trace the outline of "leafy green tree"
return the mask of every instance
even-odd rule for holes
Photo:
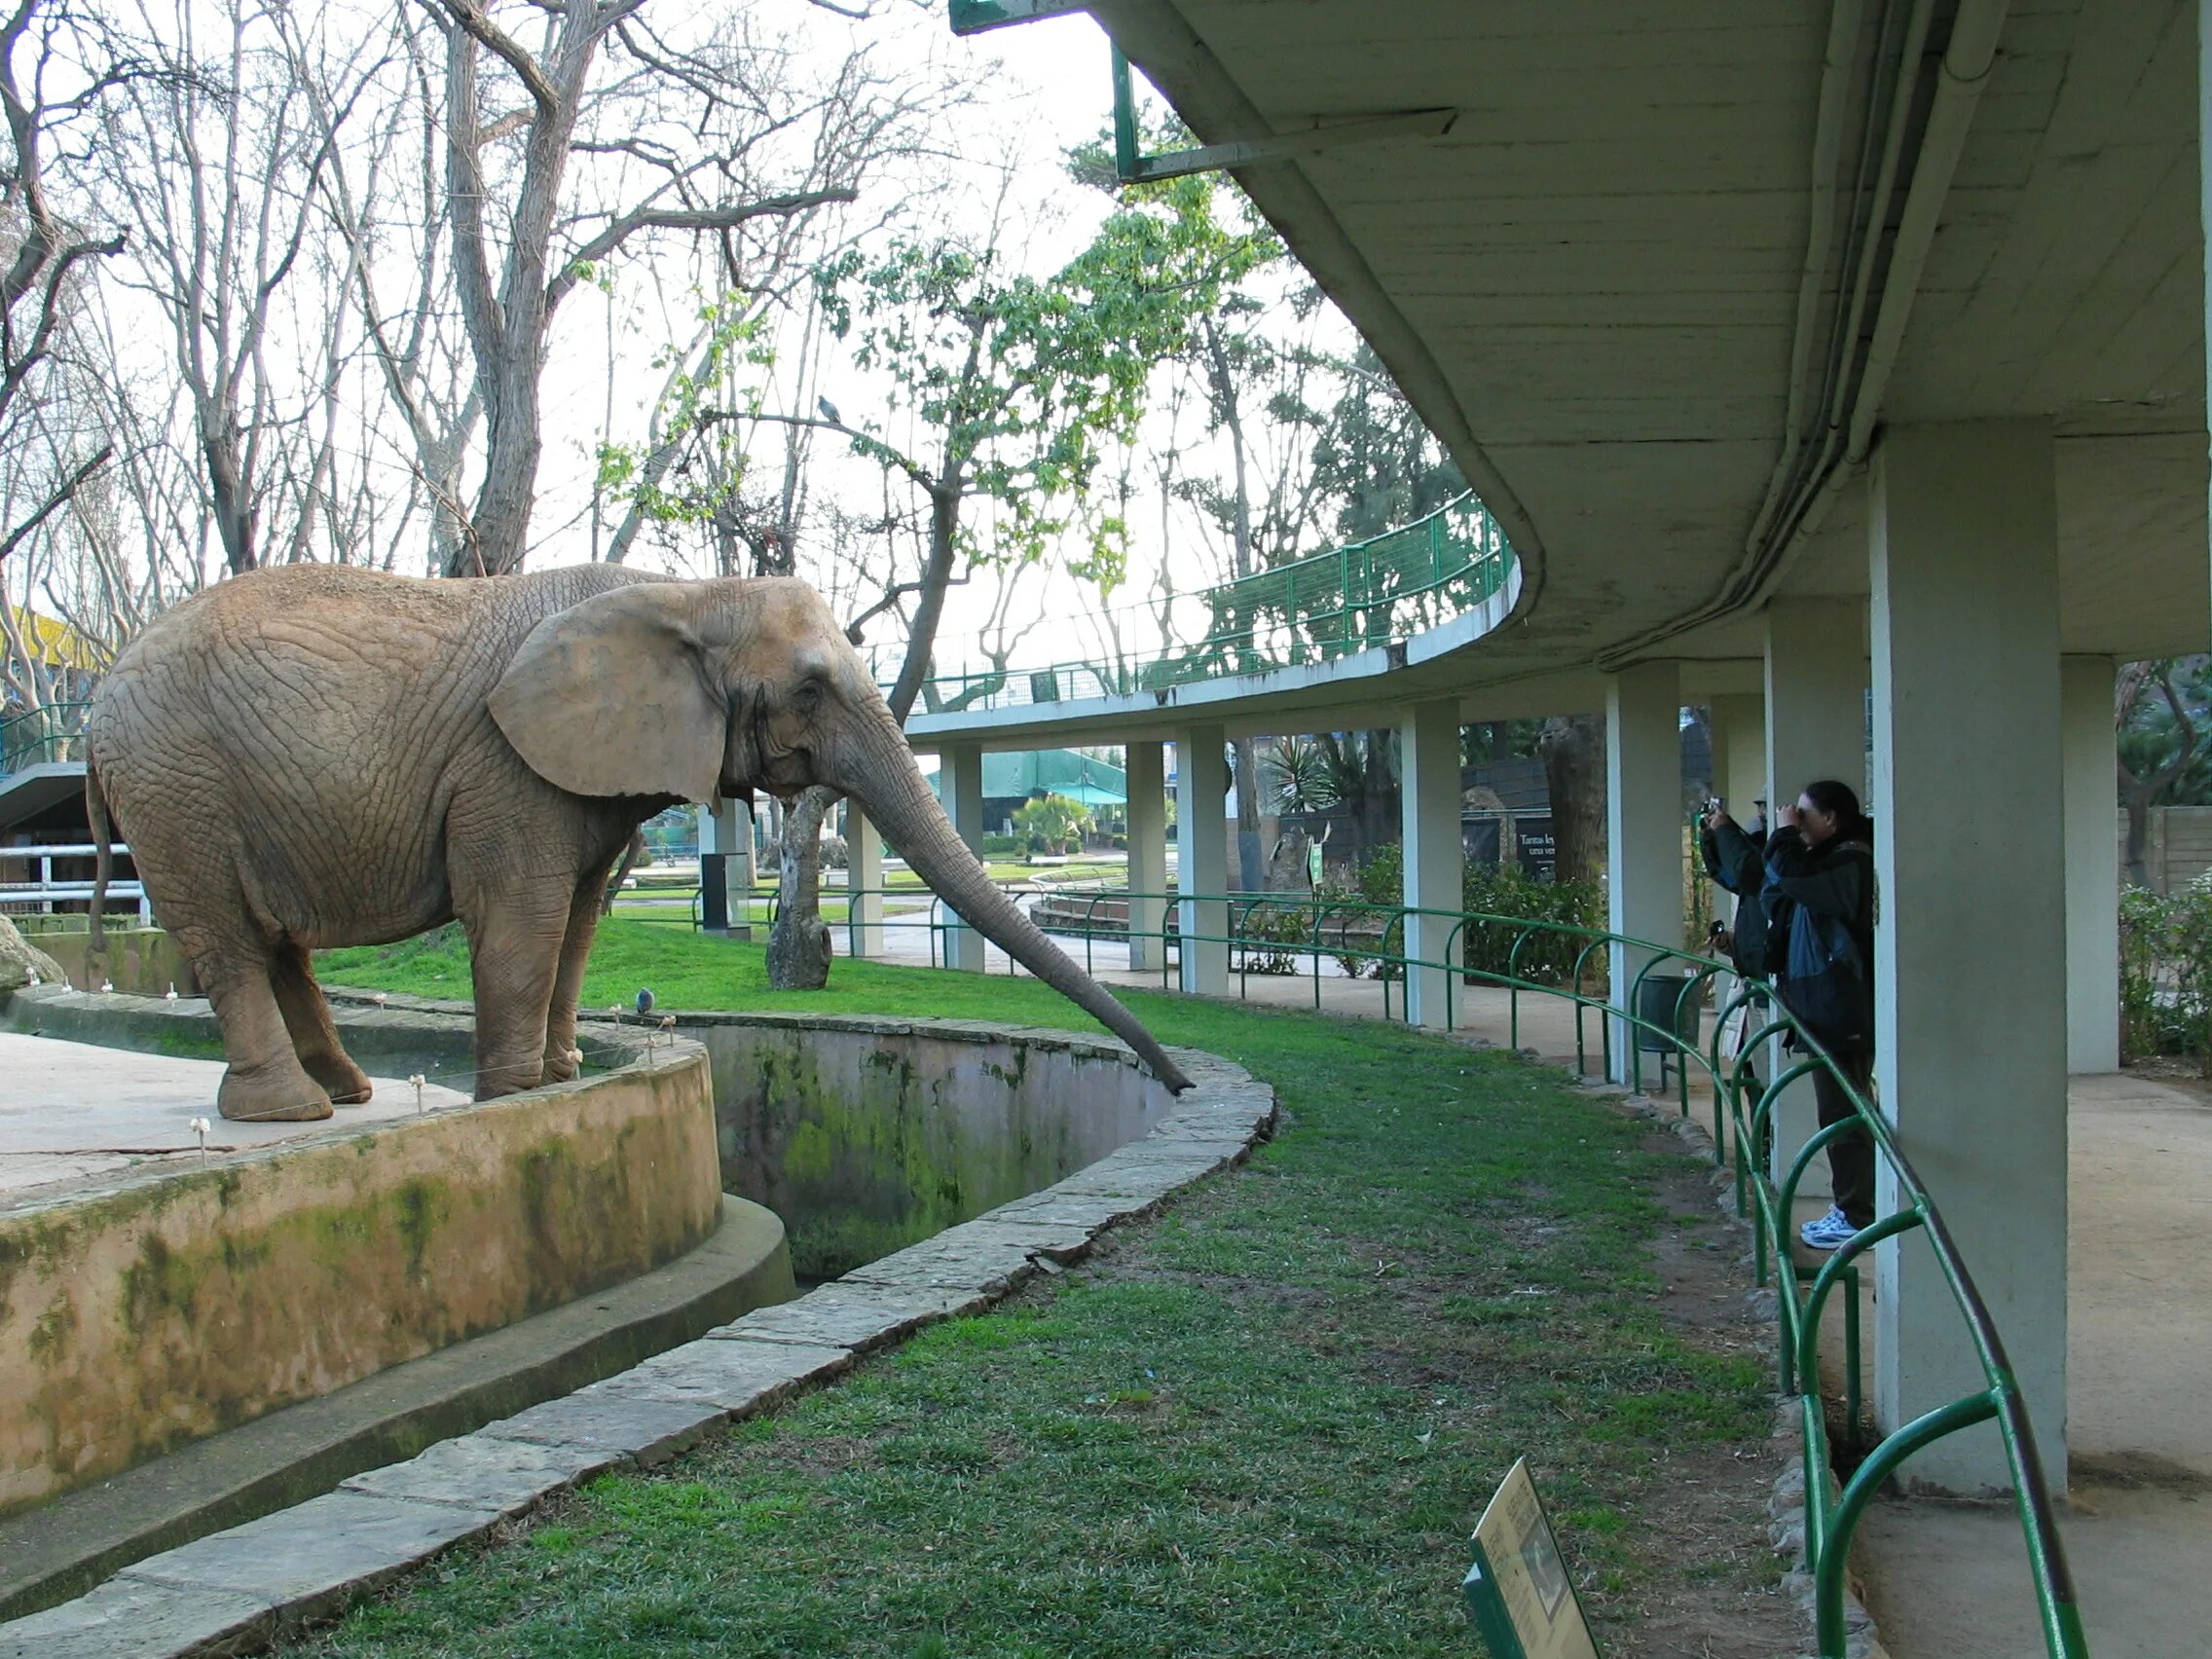
[[[1068,796],[1048,793],[1028,800],[1014,812],[1013,819],[1017,833],[1027,838],[1033,848],[1041,842],[1048,851],[1063,851],[1090,828],[1092,817],[1088,807]]]
[[[932,656],[946,597],[962,567],[981,561],[1039,561],[1061,549],[1075,501],[1088,489],[1108,441],[1133,442],[1155,363],[1176,351],[1195,315],[1217,297],[1196,226],[1184,216],[1129,206],[1111,214],[1090,245],[1051,277],[1014,269],[996,241],[905,234],[875,249],[849,249],[817,268],[813,298],[827,331],[844,344],[855,366],[880,374],[893,387],[886,409],[849,417],[826,397],[802,414],[707,404],[697,394],[756,348],[742,325],[732,324],[721,356],[702,361],[675,386],[678,432],[705,432],[736,420],[833,432],[917,493],[927,521],[920,572],[910,579],[886,568],[879,597],[849,619],[852,636],[888,611],[906,616],[906,650],[887,699],[900,719],[932,688]],[[784,892],[776,928],[815,938],[818,902],[811,848],[830,797],[812,791],[785,817]],[[1067,568],[1109,592],[1125,567],[1125,526],[1117,516],[1094,514]],[[665,490],[652,505],[666,516],[718,512],[722,501],[694,502]],[[968,524],[968,504],[979,498],[995,506],[992,541],[985,546]],[[826,983],[827,959],[815,973],[809,952],[776,952],[769,957],[807,965],[801,983]]]
[[[2212,718],[2212,657],[2152,659],[2124,665],[2115,682],[2119,796],[2127,813],[2126,864],[2129,885],[2140,888],[2151,886],[2145,858],[2149,812],[2152,805],[2201,804],[2212,800],[2212,756],[2203,741],[2208,718]]]
[[[1311,463],[1317,487],[1337,505],[1335,532],[1346,541],[1365,539],[1426,515],[1466,491],[1465,477],[1395,385],[1371,347],[1362,340],[1349,359],[1338,365],[1344,388],[1317,429]]]

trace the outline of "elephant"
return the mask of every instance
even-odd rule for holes
[[[602,564],[471,579],[421,579],[345,566],[268,568],[226,580],[164,613],[125,648],[97,690],[89,721],[86,794],[104,887],[111,814],[157,911],[210,995],[228,1061],[217,1103],[227,1119],[314,1120],[369,1097],[370,1082],[343,1050],[310,962],[314,948],[397,941],[458,917],[472,952],[478,1099],[574,1077],[577,1002],[609,869],[645,820],[675,803],[827,787],[856,798],[912,868],[971,924],[1128,1043],[1156,1078],[1179,1092],[1189,1082],[1131,1014],[1056,948],[989,879],[938,805],[862,659],[812,587],[792,577],[682,580]]]

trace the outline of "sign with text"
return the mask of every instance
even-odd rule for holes
[[[1517,858],[1524,874],[1532,879],[1548,881],[1556,877],[1556,847],[1553,821],[1549,815],[1529,815],[1516,818],[1514,826]]]
[[[1517,1460],[1481,1518],[1473,1537],[1474,1561],[1462,1583],[1471,1616],[1494,1659],[1599,1659],[1598,1651],[1525,1460]]]

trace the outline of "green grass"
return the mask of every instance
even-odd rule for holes
[[[619,913],[602,921],[581,1001],[586,1009],[629,1002],[641,987],[650,987],[662,1008],[727,1008],[931,1014],[952,1017],[1025,1019],[1068,1028],[1098,1029],[1081,1011],[1035,981],[903,969],[840,957],[833,963],[831,987],[824,992],[777,992],[767,986],[761,944],[706,938],[693,930],[684,912],[661,920]],[[398,944],[321,951],[316,958],[316,976],[329,984],[465,1000],[470,994],[469,957],[459,928],[452,924]]]
[[[940,1325],[844,1380],[650,1474],[602,1478],[510,1546],[465,1554],[353,1614],[313,1649],[328,1654],[1068,1656],[1476,1654],[1458,1597],[1467,1530],[1516,1456],[1531,1458],[1609,1652],[1636,1652],[1633,1618],[1673,1600],[1734,1622],[1773,1573],[1755,1539],[1769,1381],[1760,1363],[1661,1314],[1655,1239],[1734,1256],[1725,1234],[1654,1197],[1681,1158],[1640,1149],[1640,1127],[1536,1067],[1393,1027],[1135,994],[1128,1001],[1161,1038],[1223,1052],[1277,1085],[1287,1122],[1248,1166],[1200,1187],[1064,1277],[1036,1285],[991,1315]],[[811,1008],[1085,1025],[1082,1014],[1036,983],[838,961],[829,993],[778,995],[763,989],[759,950],[617,918],[604,930],[586,1002],[613,1001],[650,981],[665,1007]],[[331,981],[455,993],[466,971],[451,942],[330,954],[322,970]],[[1705,1493],[1733,1480],[1744,1494],[1724,1529],[1684,1541],[1677,1509],[1691,1469]]]

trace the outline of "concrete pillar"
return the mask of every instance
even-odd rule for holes
[[[1869,499],[1880,902],[1875,963],[1878,1097],[1986,1302],[2030,1407],[2043,1461],[2061,1492],[2066,1464],[2067,1176],[2065,836],[2062,813],[2059,627],[2053,445],[2046,422],[1993,422],[1888,428],[1874,460]],[[1985,1385],[1958,1310],[1922,1235],[1878,1247],[1876,1410],[1886,1430]],[[2009,1487],[1998,1433],[1988,1423],[1935,1443],[1901,1470],[1907,1486],[1973,1494]],[[1897,1208],[1896,1179],[1883,1161],[1878,1208]]]
[[[1134,970],[1158,972],[1164,966],[1164,943],[1161,934],[1165,915],[1166,866],[1166,823],[1163,745],[1159,742],[1128,743],[1124,752],[1127,799],[1128,885],[1131,895],[1153,895],[1130,899],[1128,924],[1130,967]]]
[[[2115,830],[2117,741],[2113,705],[2116,665],[2111,658],[2068,656],[2061,662],[2062,792],[2065,828],[2068,1040],[2068,1070],[2075,1074],[2107,1073],[2120,1069],[2119,924],[2120,853]]]
[[[884,955],[882,845],[879,832],[857,801],[848,798],[846,809],[847,887],[851,922],[845,934],[852,953],[865,959]]]
[[[1765,708],[1763,696],[1755,694],[1714,696],[1711,702],[1712,727],[1714,749],[1714,788],[1738,822],[1749,827],[1756,810],[1755,801],[1767,796]]]
[[[752,810],[746,801],[724,798],[698,807],[702,931],[713,935],[742,940],[751,938],[750,911],[755,873]]]
[[[1765,611],[1766,788],[1758,792],[1774,807],[1795,801],[1806,784],[1830,777],[1846,783],[1867,799],[1865,606],[1860,599],[1774,599]],[[1818,1125],[1816,1100],[1809,1079],[1791,1087],[1777,1104],[1773,1119],[1773,1171],[1779,1179]],[[1825,1160],[1810,1172],[1803,1189],[1807,1197],[1828,1197]],[[1767,1056],[1771,1078],[1794,1063],[1776,1041]]]
[[[1464,857],[1462,844],[1458,708],[1455,699],[1413,704],[1399,722],[1402,821],[1402,903],[1413,909],[1451,911],[1452,915],[1407,917],[1403,955],[1427,962],[1463,960],[1463,940],[1456,937],[1456,915],[1462,906]],[[1433,1029],[1447,1029],[1456,1023],[1460,975],[1446,968],[1409,968],[1405,984],[1407,1020]]]
[[[1684,929],[1684,814],[1680,776],[1679,693],[1677,665],[1668,662],[1641,665],[1609,677],[1607,684],[1607,883],[1609,930],[1672,948],[1680,945]],[[1636,976],[1650,954],[1616,943],[1610,957],[1611,998],[1616,1009],[1630,1010]],[[1631,1081],[1637,1031],[1622,1018],[1612,1020],[1610,1079],[1618,1084]],[[1655,1086],[1658,1055],[1645,1068]]]
[[[980,857],[984,832],[982,780],[982,750],[977,745],[955,745],[940,751],[940,782],[942,803],[952,826],[971,851]],[[948,927],[945,937],[945,966],[967,972],[983,973],[986,965],[984,936],[966,926],[947,905],[942,913]]]
[[[1180,895],[1225,895],[1228,887],[1228,842],[1225,800],[1229,780],[1224,728],[1218,724],[1187,728],[1177,736],[1178,888]],[[1229,990],[1228,908],[1225,899],[1182,897],[1179,902],[1181,989],[1187,992],[1221,995]]]
[[[1712,745],[1714,793],[1722,798],[1736,822],[1750,828],[1758,809],[1755,802],[1766,795],[1766,740],[1763,697],[1751,694],[1720,695],[1711,698],[1709,731]],[[1714,913],[1724,920],[1734,916],[1734,899],[1716,891]]]

